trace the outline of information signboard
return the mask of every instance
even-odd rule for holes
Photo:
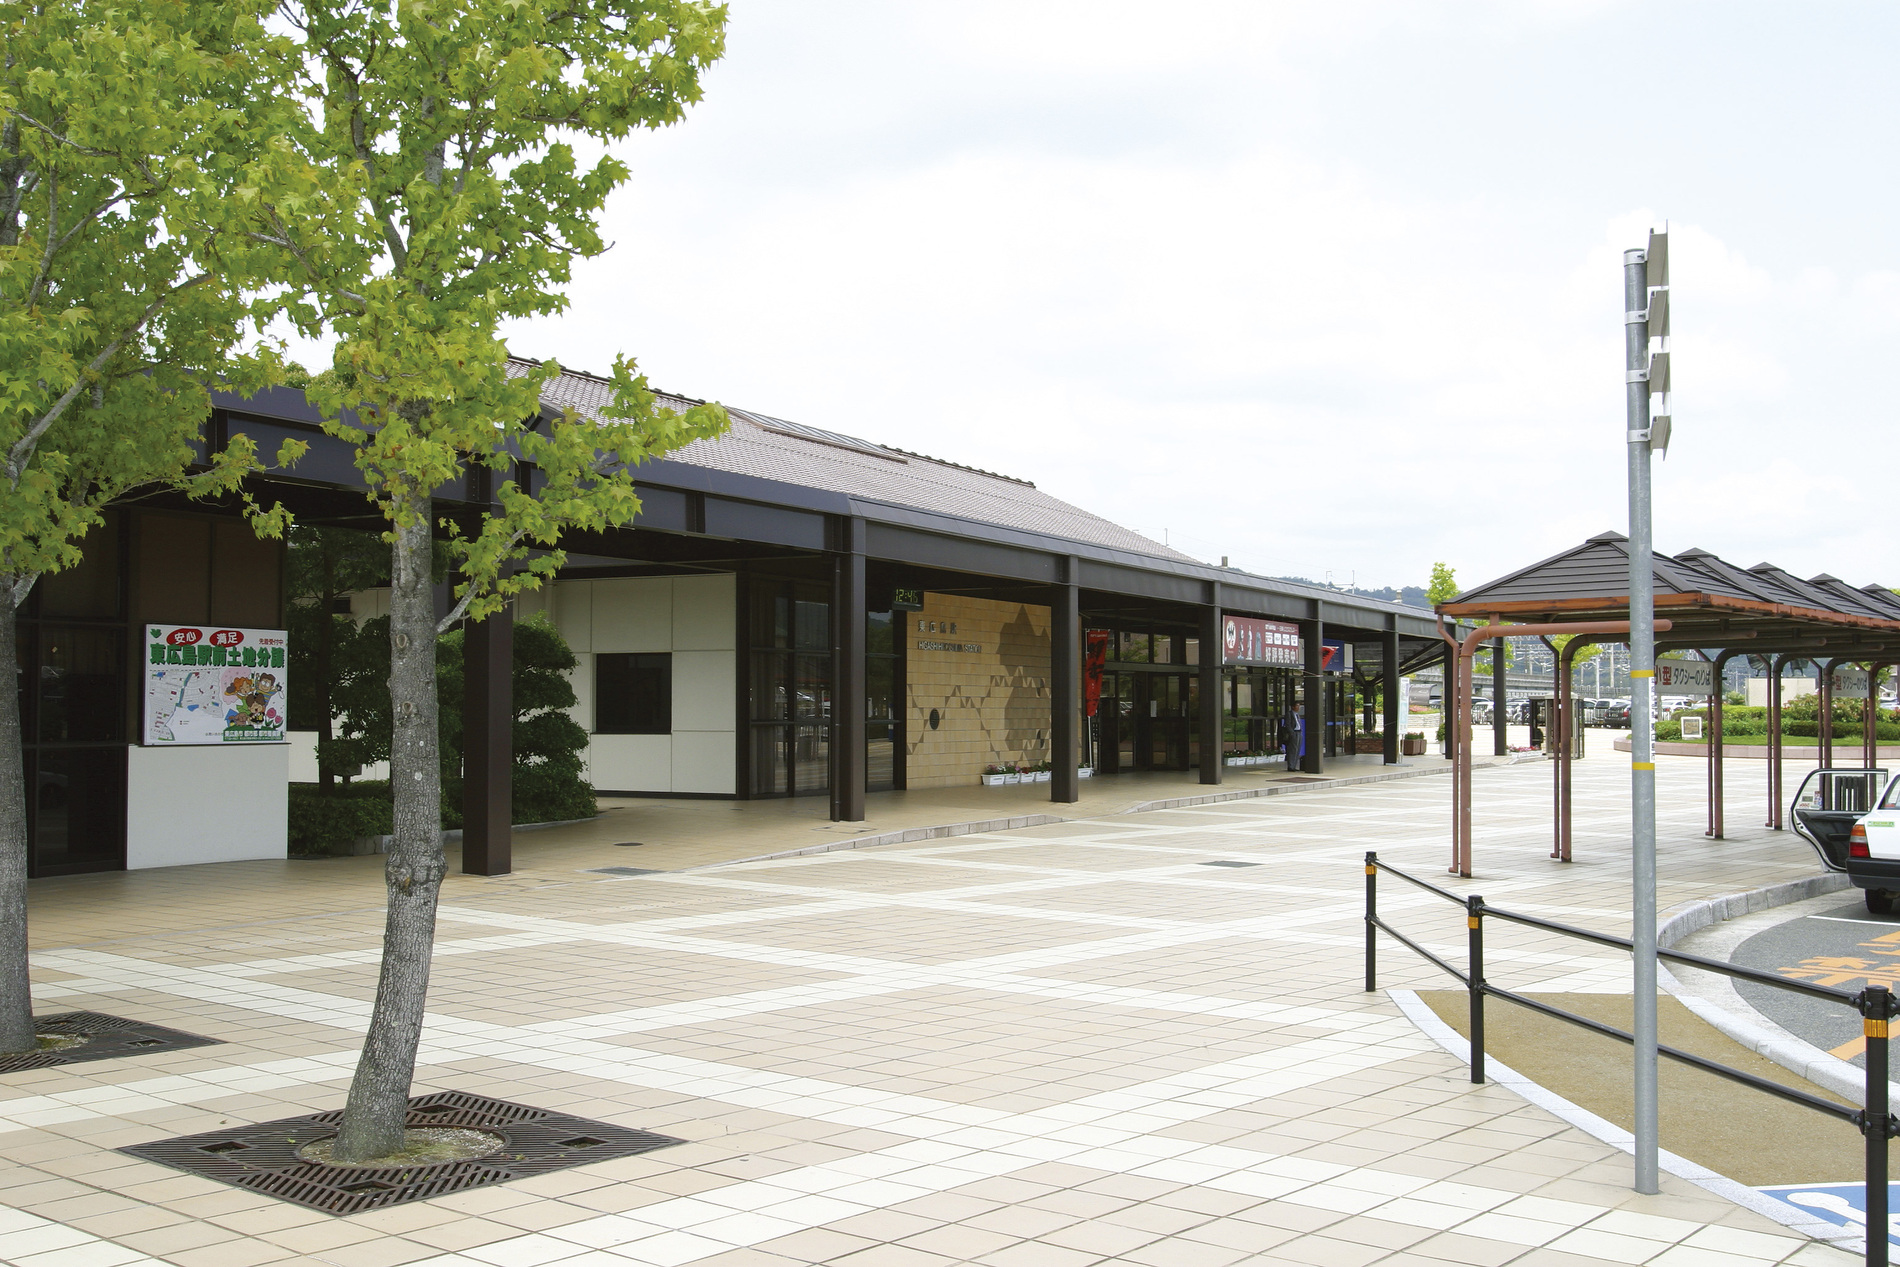
[[[1224,662],[1230,664],[1286,666],[1298,667],[1302,662],[1299,626],[1288,623],[1227,615],[1224,619]]]
[[[1661,658],[1656,661],[1656,679],[1658,692],[1709,695],[1715,693],[1714,665],[1710,661]]]
[[[1833,697],[1838,700],[1859,700],[1866,699],[1868,694],[1868,673],[1865,669],[1845,668],[1836,668],[1832,675],[1832,689]]]
[[[145,638],[143,714],[143,743],[152,746],[275,743],[286,742],[286,631],[148,624]]]

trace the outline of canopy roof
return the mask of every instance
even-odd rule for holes
[[[1888,651],[1900,652],[1900,595],[1878,584],[1857,588],[1826,573],[1804,580],[1767,562],[1743,568],[1697,548],[1678,555],[1654,554],[1652,575],[1656,615],[1674,626],[1659,641],[1672,647],[1733,647],[1744,651],[1813,650],[1823,656],[1856,658]],[[1464,592],[1437,608],[1444,616],[1496,618],[1521,623],[1627,620],[1629,612],[1629,553],[1627,536],[1613,531],[1595,535],[1576,547]]]

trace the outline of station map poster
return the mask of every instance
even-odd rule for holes
[[[143,715],[143,743],[152,746],[276,743],[286,742],[286,631],[148,624],[145,637]]]

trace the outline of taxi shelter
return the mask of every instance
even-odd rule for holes
[[[1854,586],[1825,573],[1803,580],[1772,563],[1738,567],[1703,549],[1652,556],[1657,655],[1688,653],[1709,662],[1708,836],[1723,837],[1722,669],[1734,657],[1748,656],[1768,674],[1767,827],[1782,828],[1782,676],[1789,665],[1809,660],[1819,669],[1819,761],[1824,769],[1834,762],[1833,706],[1838,671],[1865,669],[1864,691],[1861,763],[1875,765],[1878,680],[1882,669],[1900,662],[1900,595],[1882,585]],[[1571,673],[1577,652],[1593,644],[1627,641],[1630,615],[1628,540],[1613,530],[1530,566],[1461,593],[1437,608],[1445,629],[1447,737],[1455,778],[1452,872],[1471,875],[1471,657],[1483,644],[1511,636],[1538,635],[1558,653],[1553,748],[1553,858],[1568,862],[1572,856],[1570,783],[1574,727]],[[1463,638],[1452,633],[1450,622],[1471,617],[1484,623]]]

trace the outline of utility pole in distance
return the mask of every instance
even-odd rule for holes
[[[1629,529],[1631,741],[1632,765],[1632,937],[1634,977],[1634,1189],[1643,1194],[1659,1193],[1655,811],[1655,772],[1651,718],[1655,678],[1651,471],[1651,451],[1667,445],[1670,421],[1666,412],[1651,419],[1650,395],[1669,393],[1671,357],[1666,349],[1650,355],[1650,338],[1666,340],[1669,332],[1667,230],[1651,232],[1647,249],[1624,252]]]

